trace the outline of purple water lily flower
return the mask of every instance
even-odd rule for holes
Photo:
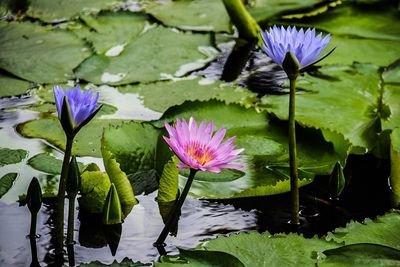
[[[99,93],[92,94],[94,93],[89,90],[82,91],[79,84],[75,89],[68,89],[68,87],[65,91],[59,86],[54,86],[53,90],[59,119],[61,120],[63,102],[65,96],[69,106],[70,112],[73,122],[73,128],[79,127],[79,126],[99,109],[97,105],[99,97]]]
[[[291,52],[295,56],[299,63],[301,69],[314,64],[318,62],[332,52],[333,50],[323,57],[319,59],[320,54],[331,40],[330,33],[323,38],[321,33],[317,35],[314,28],[310,28],[305,31],[301,27],[299,31],[294,27],[288,26],[286,30],[283,26],[279,27],[275,25],[268,30],[270,31],[261,32],[261,35],[264,41],[262,47],[265,53],[277,64],[282,65],[287,52]]]
[[[194,118],[191,117],[188,123],[183,119],[176,119],[175,129],[166,122],[165,126],[170,136],[169,138],[164,136],[164,139],[182,163],[178,164],[178,168],[190,168],[195,170],[208,171],[218,173],[224,168],[237,169],[243,168],[242,164],[232,163],[240,158],[239,152],[240,153],[245,149],[238,149],[232,144],[236,137],[231,137],[226,142],[221,143],[226,133],[226,129],[222,128],[217,131],[213,137],[213,132],[214,124],[212,121],[207,125],[204,119],[199,126]]]

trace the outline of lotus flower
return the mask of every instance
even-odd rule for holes
[[[314,28],[305,31],[301,27],[299,31],[294,27],[289,26],[286,30],[282,25],[280,28],[275,25],[267,31],[261,33],[264,43],[262,47],[265,53],[276,63],[282,66],[285,57],[288,52],[292,53],[299,63],[301,69],[314,64],[318,62],[330,54],[333,50],[333,49],[327,54],[321,58],[318,58],[320,54],[328,44],[331,38],[329,34],[323,38],[321,33],[317,36]]]
[[[244,166],[233,162],[240,158],[239,152],[240,153],[245,149],[236,149],[234,145],[232,144],[235,139],[233,136],[224,142],[222,141],[226,133],[225,127],[220,129],[213,135],[214,124],[212,121],[207,125],[204,119],[199,126],[194,118],[191,117],[188,123],[183,119],[177,119],[176,122],[175,128],[171,127],[168,123],[164,124],[170,136],[169,138],[164,136],[164,140],[168,143],[169,146],[181,161],[177,166],[180,168],[188,168],[196,170],[207,171],[218,173],[224,168],[236,169],[240,169]]]
[[[70,116],[72,120],[72,129],[75,129],[87,123],[95,114],[101,108],[97,106],[99,95],[99,93],[93,94],[93,92],[88,90],[82,91],[78,84],[75,89],[66,89],[65,91],[59,86],[55,86],[53,89],[58,116],[65,130],[66,122],[62,118],[64,97],[68,103]]]

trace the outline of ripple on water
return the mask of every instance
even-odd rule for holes
[[[112,263],[115,258],[118,262],[127,257],[136,261],[147,262],[156,261],[159,255],[153,244],[164,225],[158,210],[158,206],[155,200],[156,192],[146,196],[142,195],[138,197],[140,204],[136,205],[123,224],[121,238],[116,255],[112,256],[109,247],[105,246],[98,248],[90,248],[82,246],[78,241],[75,247],[76,264],[98,260],[106,264]],[[232,206],[208,201],[188,198],[184,204],[179,224],[177,237],[168,237],[166,241],[167,245],[166,249],[168,253],[178,253],[177,247],[194,247],[198,241],[212,238],[219,234],[246,230],[257,229],[257,214],[253,211],[244,211],[240,209],[236,209]],[[16,204],[7,205],[0,202],[0,222],[1,226],[0,231],[0,266],[28,266],[30,262],[30,253],[29,240],[25,238],[29,230],[30,215],[27,207],[20,207]],[[43,205],[38,217],[38,232],[41,236],[37,241],[38,257],[43,266],[49,264],[50,254],[53,248],[52,231],[52,222],[54,218],[54,205]],[[76,219],[75,228],[75,241],[79,239],[78,232],[81,225],[80,221]]]

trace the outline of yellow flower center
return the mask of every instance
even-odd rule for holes
[[[198,146],[191,146],[186,149],[187,154],[195,160],[201,165],[203,165],[209,162],[213,159],[215,158],[214,153],[206,148],[202,148]]]

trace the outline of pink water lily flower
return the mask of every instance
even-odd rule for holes
[[[241,158],[239,154],[245,149],[238,149],[232,144],[235,139],[233,136],[224,142],[222,141],[226,133],[225,127],[220,129],[213,135],[214,124],[212,121],[207,125],[204,119],[199,126],[194,118],[190,117],[188,124],[184,119],[177,119],[174,128],[165,121],[165,127],[170,135],[169,138],[164,136],[164,139],[182,163],[176,165],[180,168],[190,168],[195,170],[208,171],[218,173],[224,168],[237,169],[243,168],[243,166],[234,162]]]

